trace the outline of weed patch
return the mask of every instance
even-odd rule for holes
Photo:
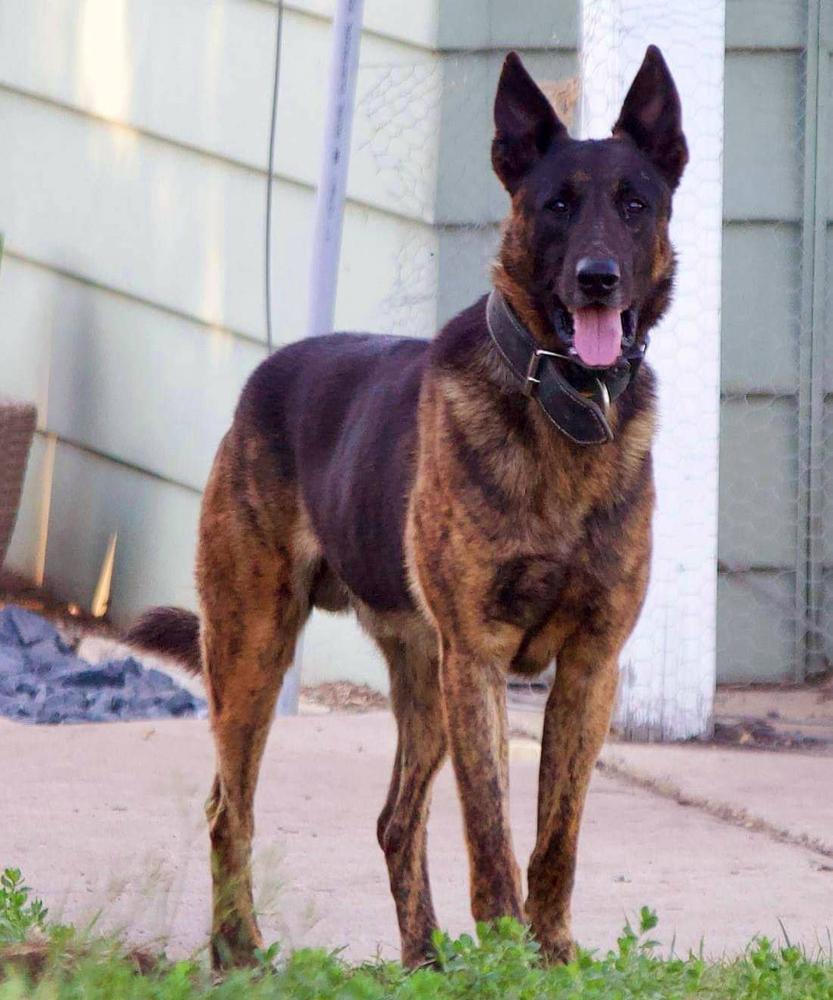
[[[833,1000],[833,964],[829,955],[809,956],[793,946],[777,947],[767,939],[757,939],[742,957],[724,962],[707,962],[702,956],[662,957],[650,935],[658,923],[655,913],[643,907],[637,926],[627,924],[613,949],[604,956],[583,951],[568,965],[548,969],[541,963],[538,947],[525,927],[507,918],[477,928],[477,938],[464,934],[455,940],[437,931],[434,941],[437,958],[434,966],[409,972],[396,963],[374,962],[351,966],[335,952],[305,949],[283,957],[277,944],[258,954],[256,968],[233,973],[218,983],[201,960],[175,961],[124,949],[116,940],[90,939],[72,927],[49,925],[43,903],[32,899],[19,871],[8,868],[0,879],[0,1000],[247,1000],[487,1000],[536,1000],[551,997],[560,1000],[793,1000]]]

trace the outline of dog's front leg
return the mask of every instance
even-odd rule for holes
[[[442,683],[450,748],[463,811],[470,862],[472,914],[477,921],[490,921],[504,914],[523,920],[520,873],[513,851],[509,817],[508,752],[505,694],[505,677],[502,672],[466,648],[443,642]]]
[[[617,686],[619,650],[602,650],[598,638],[590,633],[573,637],[559,654],[555,681],[546,706],[539,780],[537,841],[528,868],[529,893],[526,911],[545,958],[552,962],[568,961],[574,953],[571,925],[570,902],[574,881],[579,828],[588,786],[594,765],[608,730]]]

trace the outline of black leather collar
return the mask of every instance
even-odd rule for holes
[[[500,356],[521,385],[524,394],[535,398],[550,421],[573,442],[583,445],[607,443],[614,437],[607,419],[610,404],[623,393],[635,376],[642,361],[647,344],[633,344],[623,358],[612,368],[600,370],[587,368],[567,356],[544,350],[520,321],[500,292],[493,288],[486,303],[487,328]],[[565,375],[556,363],[556,358],[567,362],[569,375]]]

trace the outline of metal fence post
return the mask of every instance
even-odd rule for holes
[[[314,336],[329,332],[333,329],[343,219],[363,10],[363,0],[337,0],[333,24],[328,103],[316,204],[316,218],[311,259],[309,313],[307,335]],[[301,680],[302,638],[298,639],[293,665],[285,676],[277,708],[278,715],[297,715]]]

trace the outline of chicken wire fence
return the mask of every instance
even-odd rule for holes
[[[663,2],[659,0],[587,0],[579,6],[579,46],[522,53],[526,64],[577,134],[600,138],[608,131],[648,41],[660,44],[681,91],[692,160],[676,200],[672,234],[680,256],[675,306],[651,342],[651,358],[660,375],[661,423],[657,476],[660,499],[651,597],[623,667],[640,662],[664,666],[633,671],[630,698],[662,703],[641,730],[662,736],[675,712],[700,720],[680,725],[696,731],[710,710],[715,658],[719,682],[798,681],[825,671],[833,644],[833,600],[827,598],[833,563],[833,523],[824,503],[825,486],[833,468],[833,362],[826,358],[825,334],[830,325],[830,196],[821,176],[830,141],[829,41],[813,18],[814,0],[761,0],[756,31],[740,28],[731,1]],[[503,50],[479,54],[384,61],[361,57],[355,110],[353,157],[372,177],[381,198],[400,219],[392,262],[388,263],[374,327],[423,337],[488,288],[488,271],[508,201],[490,174],[491,108]],[[784,20],[799,27],[791,41],[782,38]]]
[[[726,144],[722,365],[718,655],[719,676],[731,681],[806,681],[827,674],[833,649],[833,620],[828,581],[833,535],[825,482],[831,471],[831,425],[825,396],[831,386],[828,335],[833,317],[828,297],[830,199],[823,176],[829,153],[830,85],[829,81],[830,41],[821,30],[819,3],[782,0],[765,5],[782,20],[793,18],[802,28],[792,47],[768,52],[732,47],[727,51]]]

